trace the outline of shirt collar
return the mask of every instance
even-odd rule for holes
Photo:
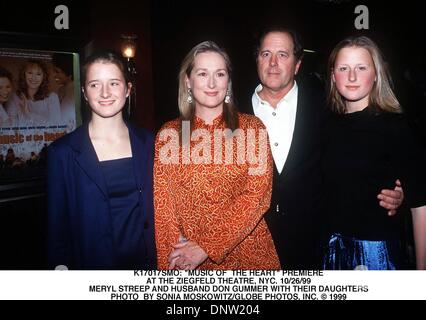
[[[213,124],[210,125],[208,124],[202,119],[194,115],[194,127],[197,128],[217,128],[222,126],[223,124],[223,113],[222,113],[216,117],[213,121]]]
[[[293,86],[287,94],[278,102],[277,106],[278,106],[284,101],[289,102],[287,103],[291,104],[295,101],[296,101],[298,93],[298,86],[296,81],[294,81],[294,85]],[[259,84],[256,88],[252,97],[252,102],[254,110],[258,109],[262,104],[269,104],[268,102],[260,98],[259,94],[258,94],[263,88],[262,84]]]

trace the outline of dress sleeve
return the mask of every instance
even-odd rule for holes
[[[53,92],[49,95],[49,96],[47,101],[49,113],[49,120],[52,125],[59,125],[61,121],[61,113],[60,102],[57,94]]]
[[[397,124],[393,127],[395,139],[391,142],[390,146],[393,150],[394,165],[397,169],[399,179],[401,180],[405,198],[409,207],[414,208],[420,207],[426,205],[426,151],[424,147],[420,142],[419,137],[415,135],[404,118],[400,116]],[[395,147],[391,146],[395,143]]]
[[[198,244],[207,254],[210,259],[219,264],[225,259],[227,255],[247,237],[252,233],[263,217],[270,205],[272,189],[272,168],[273,170],[272,157],[266,132],[263,126],[262,130],[257,129],[257,134],[259,138],[256,150],[258,157],[261,152],[266,153],[266,164],[264,172],[260,174],[254,174],[247,171],[247,182],[238,196],[230,199],[223,206],[217,207],[212,214],[210,219],[206,219],[203,227],[204,233],[199,239]],[[263,131],[263,135],[258,133]]]
[[[173,197],[174,191],[173,193],[175,174],[175,164],[162,161],[160,149],[166,144],[160,138],[162,130],[156,136],[155,148],[154,171],[154,209],[155,231],[155,237],[157,253],[157,261],[158,269],[167,269],[169,264],[168,261],[168,257],[172,250],[172,246],[178,242],[179,238],[179,226],[176,214],[175,198]]]
[[[8,123],[9,119],[9,116],[8,115],[1,104],[0,105],[0,126],[3,126],[3,122],[4,124]]]
[[[12,126],[19,125],[19,121],[22,117],[23,116],[19,105],[21,101],[19,97],[14,93],[13,93],[10,99],[6,104],[6,111],[8,114],[9,120],[9,124]]]

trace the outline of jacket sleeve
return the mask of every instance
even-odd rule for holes
[[[148,188],[145,191],[145,197],[146,201],[144,201],[145,209],[147,214],[146,221],[149,227],[144,231],[145,235],[145,241],[147,245],[149,261],[148,268],[151,269],[157,269],[157,260],[154,229],[155,229],[154,215],[153,194],[153,177],[154,143],[154,138],[150,132],[146,139],[146,150],[144,150],[147,154],[147,164],[146,180]]]
[[[426,205],[426,151],[424,147],[421,143],[418,137],[409,126],[404,116],[398,116],[398,122],[395,124],[392,123],[393,127],[393,139],[390,139],[391,146],[390,148],[392,156],[391,157],[394,167],[396,168],[397,174],[396,178],[400,178],[404,192],[405,200],[410,208],[416,208]]]
[[[47,185],[48,229],[47,243],[48,253],[48,266],[53,269],[59,265],[64,265],[69,268],[73,266],[70,252],[71,246],[68,205],[66,182],[65,176],[66,174],[65,155],[56,149],[53,144],[48,147],[48,162]]]
[[[215,209],[212,215],[213,219],[205,220],[203,225],[204,227],[204,233],[198,243],[215,263],[220,264],[232,250],[251,234],[264,216],[270,205],[272,190],[272,170],[273,168],[272,157],[267,136],[266,129],[262,131],[264,135],[257,133],[259,137],[257,148],[257,156],[261,153],[266,154],[266,158],[265,170],[259,174],[247,173],[247,182],[242,192],[236,197],[232,198],[224,205]]]
[[[61,121],[61,114],[60,103],[59,98],[56,93],[52,92],[48,98],[47,97],[47,102],[49,113],[49,119],[47,120],[53,124],[59,124]]]

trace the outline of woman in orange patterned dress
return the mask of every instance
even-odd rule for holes
[[[260,120],[253,116],[238,113],[232,101],[231,70],[229,56],[213,42],[207,41],[196,45],[183,60],[179,76],[179,102],[180,117],[163,125],[157,136],[154,172],[155,229],[158,263],[160,269],[266,269],[279,269],[280,265],[271,236],[263,216],[270,204],[272,181],[272,160],[266,130]]]

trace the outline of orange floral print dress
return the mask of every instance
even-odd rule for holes
[[[172,245],[178,243],[180,235],[195,242],[207,253],[208,257],[198,268],[203,269],[281,269],[271,235],[263,216],[269,207],[272,188],[272,159],[265,127],[258,118],[250,115],[239,114],[239,128],[245,133],[254,132],[255,139],[246,134],[246,147],[238,149],[237,138],[232,141],[233,148],[226,149],[226,140],[231,138],[225,134],[220,135],[225,127],[221,116],[215,119],[212,125],[208,125],[196,116],[192,124],[191,143],[181,143],[183,128],[179,119],[165,123],[157,135],[155,151],[154,180],[155,234],[159,269],[168,269],[168,257],[172,250]],[[254,158],[249,159],[249,149],[254,150],[258,160],[257,165]],[[238,154],[243,155],[246,150],[246,161],[238,160]],[[256,174],[250,173],[256,166],[258,170]],[[263,169],[261,163],[260,158],[264,158]]]

